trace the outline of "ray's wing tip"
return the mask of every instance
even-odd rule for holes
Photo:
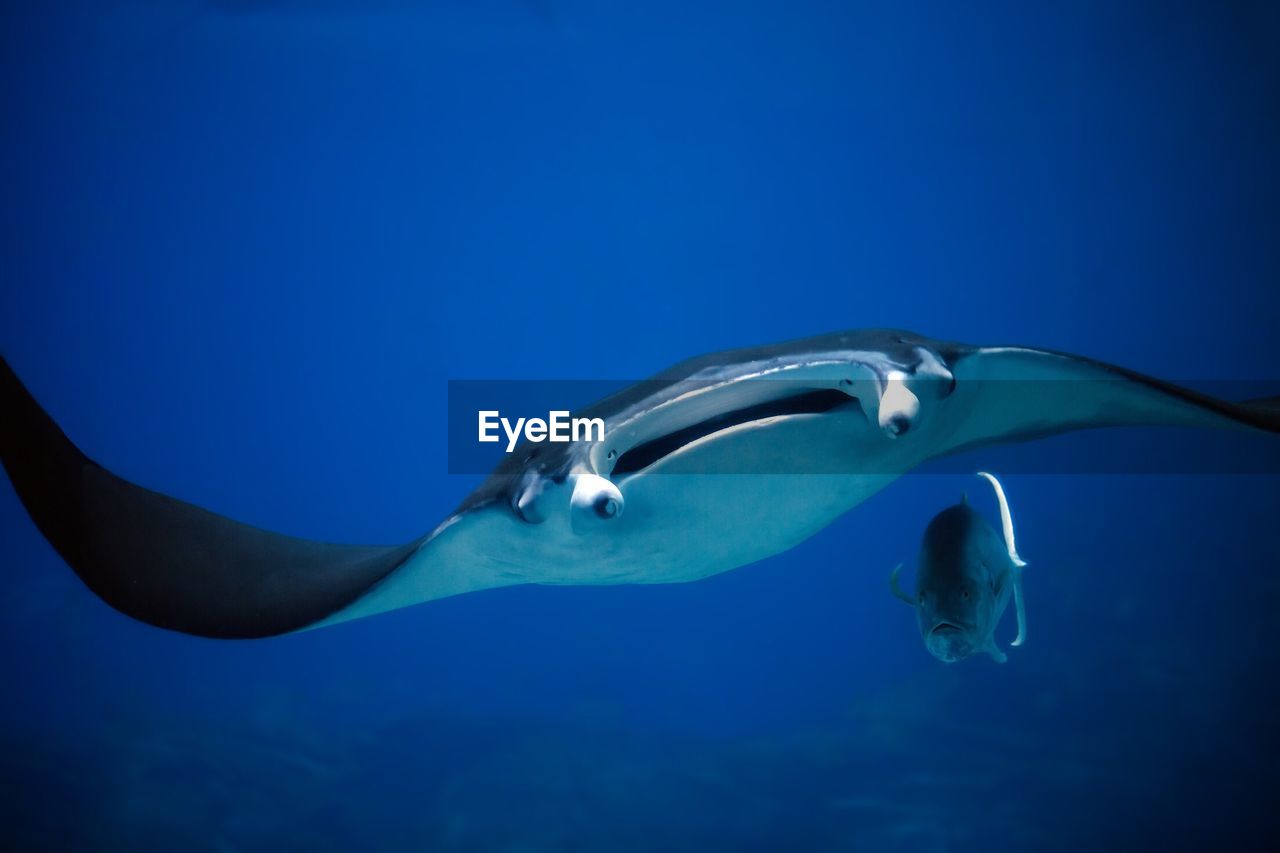
[[[214,638],[254,638],[286,633],[315,622],[361,596],[415,553],[422,540],[398,546],[347,546],[295,538],[256,528],[124,480],[86,457],[26,388],[6,360],[0,362],[0,457],[13,488],[38,530],[84,583],[110,606],[140,621],[178,632]]]

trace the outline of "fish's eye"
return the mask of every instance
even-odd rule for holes
[[[966,588],[961,594],[963,599],[968,600],[970,597],[970,593]]]

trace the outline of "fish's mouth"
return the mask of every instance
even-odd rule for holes
[[[970,630],[957,623],[943,620],[936,623],[925,638],[925,643],[930,653],[940,660],[950,663],[967,658],[975,649],[971,637]]]

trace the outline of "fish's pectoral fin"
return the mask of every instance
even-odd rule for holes
[[[899,573],[904,564],[900,563],[892,570],[890,577],[890,588],[893,595],[905,603],[914,608],[917,606],[915,600],[901,589],[899,582]]]

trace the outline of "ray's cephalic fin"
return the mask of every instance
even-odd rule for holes
[[[91,590],[119,611],[150,624],[190,634],[220,638],[253,638],[285,633],[310,625],[354,600],[407,559],[420,542],[397,546],[338,545],[284,536],[244,524],[120,479],[84,455],[64,434],[23,385],[4,358],[0,357],[0,457],[14,488],[40,531]]]

